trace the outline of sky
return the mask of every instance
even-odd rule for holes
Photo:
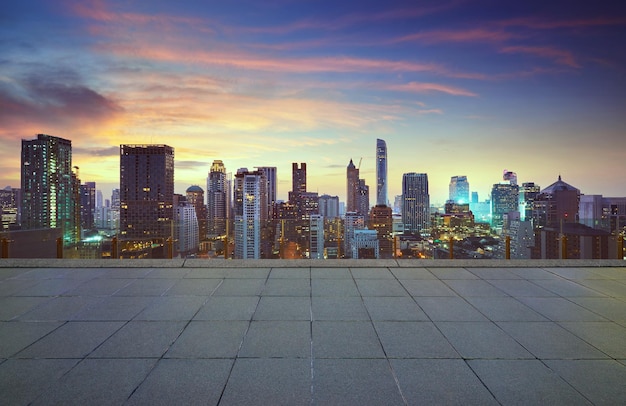
[[[278,197],[285,200],[291,187],[291,162],[307,162],[308,191],[337,195],[345,202],[347,165],[352,158],[370,187],[370,202],[374,205],[376,193],[375,154],[377,137],[387,141],[389,200],[401,193],[402,175],[409,172],[428,173],[431,203],[446,201],[450,176],[465,175],[481,200],[487,198],[493,184],[501,181],[504,169],[516,172],[520,182],[535,182],[543,188],[561,178],[587,194],[626,196],[626,7],[625,1],[503,1],[499,0],[373,1],[280,0],[186,1],[25,0],[0,3],[0,186],[20,187],[20,141],[44,133],[72,140],[73,161],[83,182],[95,181],[106,197],[119,183],[119,144],[166,144],[175,148],[175,181],[177,194],[196,183],[204,189],[212,160],[222,159],[229,173],[243,167],[270,166],[278,167]]]

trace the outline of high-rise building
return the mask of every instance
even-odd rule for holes
[[[198,241],[204,240],[207,236],[207,212],[206,207],[204,203],[204,190],[200,186],[196,185],[191,185],[186,191],[186,200],[195,208],[195,212],[198,225]]]
[[[275,208],[277,201],[277,168],[275,167],[260,166],[254,168],[262,172],[263,172],[267,180],[267,198],[269,210],[268,214],[268,218],[272,218]]]
[[[517,185],[517,175],[515,172],[509,171],[506,169],[504,169],[503,174],[503,181],[508,182],[512,185]]]
[[[211,236],[217,236],[226,234],[226,222],[229,217],[230,205],[230,197],[225,166],[221,160],[214,160],[207,178],[207,206],[208,216],[207,233]]]
[[[58,228],[62,230],[64,245],[68,246],[78,241],[80,236],[80,222],[76,220],[80,205],[79,197],[79,191],[76,187],[76,177],[72,171],[72,149],[70,140],[39,133],[36,140],[22,140],[21,163],[21,187],[22,193],[21,216],[22,229]]]
[[[351,158],[347,170],[347,193],[346,208],[346,212],[358,212],[358,202],[359,180],[359,168],[356,168]]]
[[[377,161],[377,169],[376,173],[377,181],[377,192],[376,205],[388,205],[387,184],[387,151],[386,142],[381,139],[377,139],[376,153]]]
[[[365,216],[369,213],[370,204],[369,199],[369,186],[365,184],[365,179],[359,179],[359,184],[358,186],[356,200],[357,198],[357,212]]]
[[[534,227],[557,227],[564,223],[578,223],[580,195],[580,190],[564,182],[559,174],[558,180],[541,191],[535,198],[533,212]]]
[[[145,241],[149,240],[164,241],[168,238],[173,238],[174,218],[174,148],[166,145],[146,144],[142,145],[120,145],[120,235],[122,240],[136,240]]]
[[[393,258],[394,254],[393,249],[393,224],[392,209],[385,205],[378,205],[371,208],[369,220],[368,228],[376,231],[379,244],[379,258],[384,259],[388,259]]]
[[[470,202],[469,198],[470,196],[469,184],[466,176],[452,176],[450,181],[449,188],[449,200],[459,204],[466,204]]]
[[[96,182],[86,182],[80,186],[81,204],[81,227],[86,230],[92,230],[95,226],[95,218],[94,216],[96,204]]]
[[[378,259],[380,249],[378,236],[376,230],[364,229],[356,229],[354,232],[352,244],[352,259]]]
[[[0,232],[5,231],[13,227],[17,228],[20,221],[20,213],[21,191],[19,188],[13,188],[8,186],[1,190],[0,191]]]
[[[261,231],[267,218],[267,181],[262,171],[249,172],[246,168],[240,168],[235,176],[234,204],[235,236],[235,258],[242,259],[261,259]]]
[[[520,221],[530,221],[532,218],[534,203],[535,198],[539,195],[540,191],[540,187],[533,182],[524,182],[519,190],[519,199]]]
[[[332,196],[325,194],[319,197],[319,214],[326,218],[334,218],[339,217],[339,196]]]
[[[580,195],[579,219],[580,223],[593,228],[600,229],[611,232],[623,232],[626,227],[626,197],[605,197],[601,195]]]
[[[184,200],[178,202],[175,212],[176,216],[175,238],[177,249],[181,256],[182,257],[186,257],[187,255],[196,253],[199,245],[199,225],[196,213],[197,207],[191,202]]]
[[[324,259],[324,217],[318,214],[314,214],[310,216],[309,223],[309,255],[311,259]]]
[[[430,229],[430,205],[428,181],[428,175],[425,173],[404,173],[402,181],[402,220],[404,224],[404,230],[405,234],[419,234]]]
[[[303,193],[307,191],[306,163],[301,163],[299,168],[297,163],[292,163],[292,192],[295,194],[299,193]]]
[[[345,214],[344,231],[344,252],[346,258],[352,258],[353,251],[354,245],[354,236],[355,230],[365,229],[365,217],[357,212],[348,212]]]
[[[511,182],[502,182],[493,185],[491,195],[491,223],[493,228],[502,228],[505,216],[509,213],[519,212],[519,189],[518,185]]]

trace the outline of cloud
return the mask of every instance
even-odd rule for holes
[[[383,87],[387,90],[421,93],[440,92],[457,96],[477,96],[477,94],[467,90],[447,85],[432,83],[412,82],[404,84],[398,84],[386,85]]]
[[[446,43],[450,42],[463,43],[501,43],[512,39],[516,39],[521,37],[520,35],[500,30],[481,28],[472,28],[463,30],[442,30],[424,31],[396,38],[389,40],[390,43],[413,42],[419,42],[427,44]]]
[[[498,26],[513,27],[521,27],[544,30],[549,29],[580,28],[585,27],[621,25],[626,24],[626,17],[600,17],[584,19],[564,19],[560,20],[548,19],[537,17],[522,17],[520,18],[516,18],[504,20],[497,23]]]
[[[120,150],[119,146],[110,146],[112,147],[101,148],[97,148],[91,147],[87,148],[77,147],[73,147],[73,153],[97,157],[106,157],[119,156]]]
[[[580,68],[581,66],[576,60],[572,53],[568,51],[551,47],[527,46],[508,46],[500,49],[500,52],[505,53],[519,53],[528,54],[553,60],[556,64],[564,65],[575,68]]]

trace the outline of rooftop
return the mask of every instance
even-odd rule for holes
[[[110,260],[7,260],[0,260],[0,404],[220,404],[307,405],[348,404],[352,405],[459,404],[625,404],[626,400],[626,267],[625,261],[463,261],[451,260],[393,261],[340,261]]]

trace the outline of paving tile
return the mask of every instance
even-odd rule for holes
[[[210,296],[223,281],[220,279],[183,279],[176,282],[177,283],[164,294],[167,296]]]
[[[16,356],[20,358],[84,358],[100,345],[124,325],[124,322],[68,322],[23,350]]]
[[[342,296],[340,297],[349,296],[360,296],[359,290],[357,289],[356,285],[352,279],[311,279],[312,296]]]
[[[161,296],[175,284],[177,280],[167,279],[138,279],[115,293],[115,296]]]
[[[591,289],[601,293],[607,296],[618,298],[626,299],[626,284],[621,281],[611,280],[585,280],[583,281],[579,281],[580,284]]]
[[[18,317],[32,310],[42,304],[53,299],[46,297],[0,297],[0,321],[7,321]]]
[[[391,371],[387,360],[367,359],[314,359],[313,393],[313,404],[320,405],[333,405],[337,404],[354,405],[402,405],[404,402]]]
[[[223,279],[228,271],[228,269],[224,268],[191,268],[184,278],[195,279]]]
[[[499,404],[464,361],[452,359],[395,359],[390,361],[399,382],[402,391],[409,405],[495,405]]]
[[[311,354],[311,326],[309,321],[253,321],[246,335],[238,357],[259,358],[310,358]]]
[[[530,282],[525,280],[489,280],[492,284],[506,293],[514,297],[553,297],[557,295],[548,290]]]
[[[228,269],[224,274],[224,278],[247,279],[262,279],[264,280],[268,278],[270,272],[270,268],[247,267],[245,268],[236,268]]]
[[[157,268],[149,272],[145,277],[149,279],[152,278],[158,278],[179,279],[185,277],[186,274],[190,272],[190,268]]]
[[[0,404],[7,405],[12,405],[29,404],[33,401],[51,386],[67,372],[77,364],[79,360],[65,359],[11,359],[0,364]]]
[[[311,267],[311,279],[352,279],[352,275],[347,268],[341,268],[343,267],[335,268],[319,268]]]
[[[513,272],[512,272],[510,268],[469,268],[468,271],[473,274],[480,278],[485,280],[498,279],[522,279],[519,275]]]
[[[510,272],[515,274],[519,276],[524,279],[530,280],[561,279],[561,277],[549,271],[542,268],[529,268],[523,267],[517,268],[511,268]]]
[[[204,303],[206,301],[205,297],[199,296],[166,296],[157,298],[152,302],[140,313],[133,320],[184,320],[188,321],[192,319]]]
[[[370,322],[351,321],[347,322],[325,321],[317,321],[313,323],[313,354],[315,358],[383,358],[384,354],[375,330]]]
[[[607,319],[580,306],[562,297],[522,297],[518,299],[529,307],[553,321],[607,321]]]
[[[354,279],[395,279],[395,276],[390,272],[389,268],[350,268],[350,271]]]
[[[112,268],[104,270],[100,277],[107,279],[114,279],[118,278],[125,279],[132,279],[143,278],[148,274],[153,271],[153,268],[148,267],[132,268],[124,267],[122,268]]]
[[[435,322],[436,325],[441,331],[449,342],[458,352],[465,359],[532,359],[535,357],[526,350],[506,333],[495,324],[490,322]]]
[[[399,321],[424,321],[428,319],[424,312],[423,312],[411,297],[363,297],[364,303],[372,320]]]
[[[610,356],[616,359],[626,359],[626,327],[617,324],[612,322],[561,322],[559,325],[596,348]]]
[[[15,295],[22,291],[30,288],[36,285],[39,282],[36,280],[29,280],[12,279],[8,280],[0,281],[0,297],[9,296]]]
[[[311,284],[309,279],[298,278],[286,279],[278,279],[269,279],[262,294],[264,296],[304,296],[309,297],[311,294]]]
[[[497,324],[530,352],[540,359],[604,359],[609,358],[604,354],[555,323],[551,322],[498,322]]]
[[[578,281],[572,281],[564,279],[553,279],[551,280],[533,280],[533,283],[542,287],[560,296],[575,297],[600,297],[605,296],[599,292],[581,285]]]
[[[313,320],[333,320],[337,321],[342,320],[346,321],[353,320],[371,320],[361,297],[338,297],[312,296],[312,308]]]
[[[385,353],[388,358],[459,358],[460,356],[436,327],[433,322],[401,322],[377,321],[374,324],[379,338],[382,343]]]
[[[155,297],[129,296],[121,296],[117,297],[114,296],[105,298],[101,301],[74,316],[74,320],[97,321],[129,321],[155,300]]]
[[[213,294],[215,296],[259,296],[265,287],[265,279],[225,279],[221,285],[217,288]]]
[[[222,397],[220,404],[229,405],[249,405],[253,404],[274,405],[311,405],[311,361],[307,359],[240,359],[236,360]]]
[[[310,279],[311,275],[310,268],[306,267],[307,268],[272,268],[270,272],[269,279],[273,279],[275,278],[282,279]]]
[[[410,295],[415,297],[420,296],[458,296],[450,287],[440,280],[401,280],[401,282]]]
[[[13,294],[16,296],[56,296],[61,295],[73,289],[85,281],[59,278],[57,279],[49,279],[41,280],[35,285],[15,293]]]
[[[373,279],[355,279],[359,291],[362,296],[407,296],[409,295],[402,285],[397,280]]]
[[[125,404],[134,405],[190,405],[194,404],[217,405],[230,373],[234,360],[226,359],[162,359],[150,373]]]
[[[249,323],[244,321],[192,321],[187,326],[179,337],[165,354],[164,358],[234,358],[238,352]]]
[[[423,279],[432,280],[436,278],[432,273],[425,268],[390,268],[390,270],[394,276],[398,279],[402,280],[407,279]]]
[[[108,296],[113,294],[127,286],[135,281],[135,279],[121,278],[110,279],[104,278],[99,278],[91,280],[85,282],[64,294],[68,296]]]
[[[41,321],[52,320],[61,321],[69,321],[78,313],[84,309],[94,305],[103,300],[101,297],[92,297],[70,296],[68,297],[57,297],[46,300],[45,304],[41,305],[19,317],[20,320]]]
[[[94,351],[89,356],[93,358],[158,358],[162,356],[181,333],[186,325],[186,322],[158,321],[131,321],[125,325],[103,343]]]
[[[51,388],[35,401],[33,405],[65,404],[88,405],[103,405],[120,404],[127,400],[133,391],[145,378],[156,363],[155,359],[88,359],[81,362]]]
[[[457,297],[416,297],[415,299],[421,308],[432,321],[487,321],[485,317],[467,302],[461,298]]]
[[[249,321],[254,313],[260,300],[259,296],[237,296],[233,297],[225,296],[215,296],[208,299],[204,306],[203,305],[193,319],[196,320],[244,320]]]
[[[263,296],[260,301],[253,317],[254,320],[302,320],[311,321],[311,301],[310,297],[267,297]]]
[[[626,366],[615,361],[611,360],[549,360],[545,362],[549,368],[553,370],[565,380],[573,386],[595,405],[610,405],[623,404],[626,400]]]
[[[458,294],[465,297],[478,297],[509,296],[505,293],[484,280],[447,280],[446,284]]]
[[[457,267],[445,268],[426,268],[438,278],[443,280],[466,279],[478,279],[478,277],[472,273],[465,269]]]
[[[587,298],[571,297],[570,300],[587,309],[609,320],[622,323],[626,323],[626,301],[624,301],[612,298]]]
[[[24,269],[16,268],[0,268],[0,282],[4,281],[4,280],[18,276],[26,271]]]
[[[547,321],[548,319],[533,310],[529,307],[522,303],[517,299],[510,297],[467,297],[466,300],[473,306],[488,318],[493,321]]]
[[[37,341],[51,332],[63,324],[60,322],[27,322],[11,321],[9,322],[0,322],[0,358],[7,358],[12,356],[19,351]]]
[[[567,279],[575,280],[596,279],[601,277],[592,270],[594,269],[588,268],[566,267],[560,267],[558,268],[544,268],[548,271]]]
[[[515,404],[524,405],[528,404],[581,405],[590,404],[587,400],[556,374],[538,360],[473,360],[468,362],[470,366],[482,381],[501,404],[511,405]]]

